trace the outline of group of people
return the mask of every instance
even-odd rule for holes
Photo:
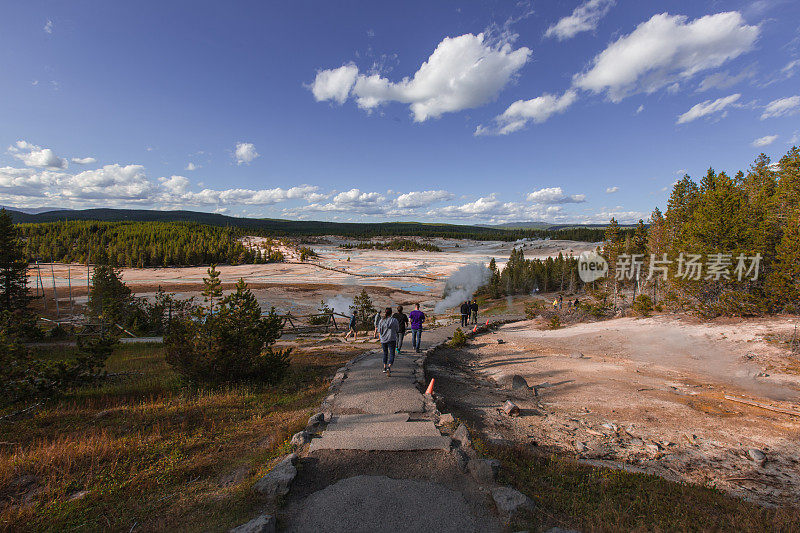
[[[377,312],[374,318],[375,335],[380,341],[383,352],[383,372],[390,376],[395,354],[400,354],[406,333],[410,325],[412,337],[412,347],[418,354],[421,350],[421,338],[422,326],[426,316],[420,309],[419,304],[415,304],[415,309],[407,316],[403,311],[403,305],[397,306],[397,311],[393,313],[391,307],[386,307],[383,313]]]
[[[477,300],[470,300],[464,301],[460,307],[461,317],[461,325],[462,327],[466,326],[470,324],[477,324],[478,308]]]
[[[553,309],[563,309],[563,295],[559,295],[553,302]],[[578,298],[576,298],[574,304],[574,309],[578,309],[580,302]],[[568,308],[573,308],[573,301],[568,300],[567,304]]]

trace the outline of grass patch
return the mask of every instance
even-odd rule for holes
[[[511,485],[530,497],[535,503],[535,512],[518,517],[511,530],[527,529],[534,531],[544,530],[555,525],[587,531],[705,531],[787,532],[800,530],[800,511],[796,508],[766,508],[732,497],[715,488],[672,482],[656,476],[588,466],[568,458],[538,455],[528,448],[495,446],[476,439],[476,447],[481,453],[499,459],[502,463],[500,482]]]
[[[178,530],[182,531],[223,530],[253,518],[261,503],[249,487],[264,474],[272,459],[288,452],[288,438],[302,427],[326,393],[329,380],[337,368],[365,348],[356,346],[319,353],[296,351],[288,378],[277,387],[238,386],[219,389],[186,389],[165,361],[162,344],[128,344],[119,346],[106,364],[110,376],[97,385],[80,388],[57,400],[47,402],[24,417],[0,420],[0,531],[132,530],[139,531]],[[46,357],[59,358],[71,356],[76,348],[48,346]]]

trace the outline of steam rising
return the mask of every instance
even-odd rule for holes
[[[446,281],[444,290],[443,299],[436,304],[435,309],[435,313],[440,313],[446,310],[457,306],[464,301],[472,297],[478,288],[486,284],[490,280],[491,274],[490,270],[482,263],[471,263],[463,266],[456,270]]]
[[[350,307],[353,303],[353,299],[340,295],[338,295],[331,298],[326,301],[326,305],[338,313],[344,314],[349,316],[351,314]]]

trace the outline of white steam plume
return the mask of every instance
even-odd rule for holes
[[[435,313],[440,313],[446,310],[457,306],[464,301],[472,297],[478,288],[486,284],[490,279],[491,273],[487,267],[482,263],[471,263],[463,266],[456,270],[446,281],[444,290],[443,299],[436,304],[435,309]]]
[[[340,295],[338,295],[331,298],[326,301],[326,305],[330,308],[334,310],[334,312],[343,314],[348,316],[351,314],[350,307],[353,303],[353,299]]]

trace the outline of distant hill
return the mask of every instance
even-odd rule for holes
[[[197,223],[211,226],[236,228],[260,234],[305,236],[338,235],[355,237],[392,236],[404,235],[425,237],[470,238],[484,240],[510,240],[523,237],[549,237],[575,240],[596,241],[602,239],[603,224],[568,224],[556,225],[545,222],[524,222],[495,225],[464,225],[437,223],[403,222],[380,222],[348,223],[321,221],[306,221],[274,219],[243,218],[211,213],[181,210],[171,211],[100,208],[81,210],[53,210],[37,213],[30,213],[15,209],[8,209],[15,223],[48,223],[65,221],[142,222],[178,222]],[[623,228],[630,228],[634,225],[619,225]]]

